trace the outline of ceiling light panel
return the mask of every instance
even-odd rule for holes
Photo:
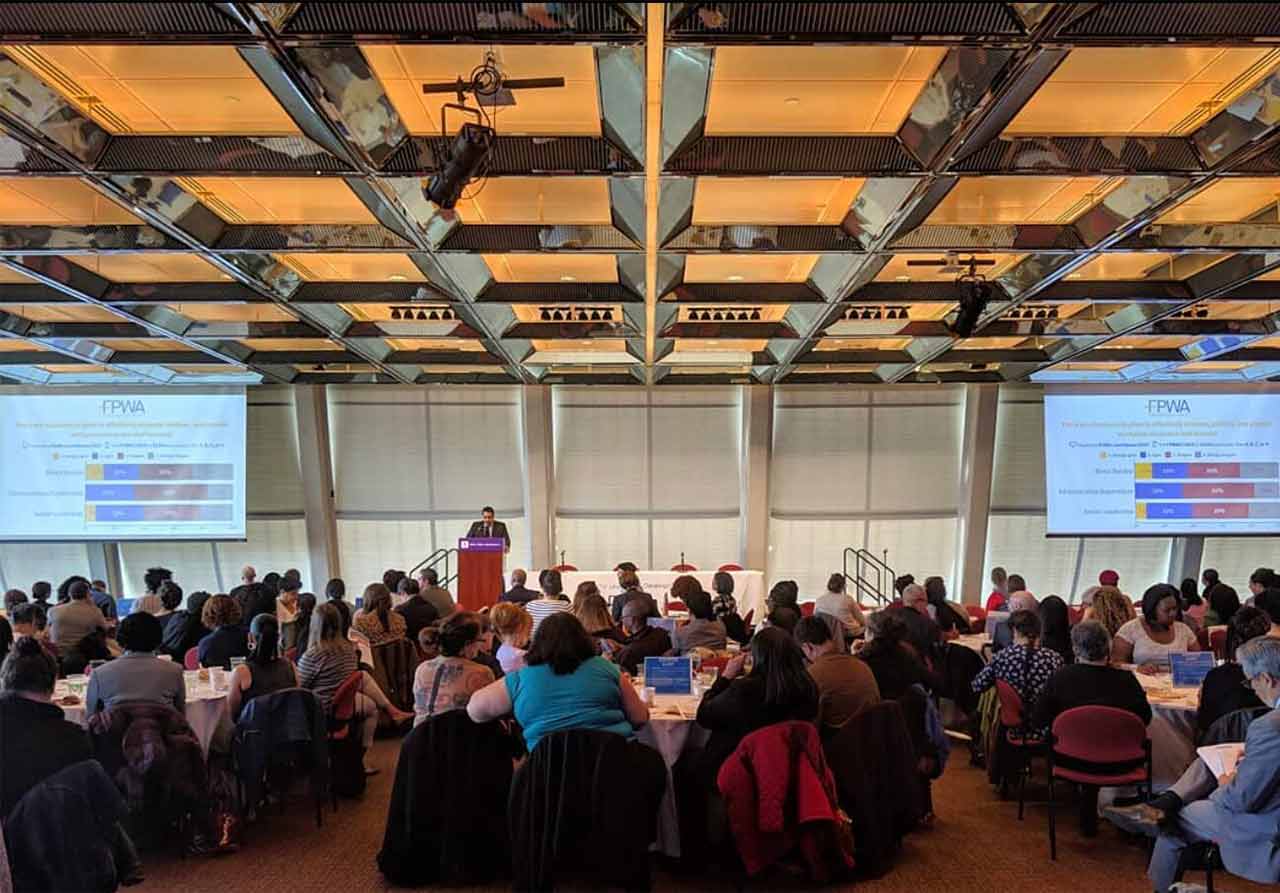
[[[927,220],[931,224],[1042,224],[1069,223],[1096,204],[1119,182],[1119,178],[1085,177],[994,176],[961,179]]]
[[[87,184],[76,179],[32,177],[28,178],[0,178],[0,225],[137,225],[142,222],[127,209],[104,196]]]
[[[617,265],[614,257],[606,254],[562,254],[487,254],[483,256],[497,282],[521,282],[542,283],[566,281],[587,282],[617,282]],[[572,280],[564,280],[569,275]]]
[[[686,256],[684,278],[685,282],[725,282],[729,281],[754,283],[771,282],[804,282],[807,278],[820,255],[758,254],[733,254],[729,255],[711,254],[694,254]]]
[[[470,184],[457,206],[457,210],[464,224],[609,224],[612,218],[607,178],[601,177],[550,178],[546,177],[499,177]]]
[[[371,224],[377,222],[369,210],[343,180],[331,178],[280,178],[268,177],[247,179],[215,177],[186,180],[195,194],[228,222],[256,224]]]
[[[425,276],[406,254],[318,253],[302,254],[281,254],[276,257],[300,274],[305,279],[311,281],[388,281],[393,276],[404,276],[404,281],[425,282]]]
[[[698,224],[794,224],[798,225],[839,224],[847,214],[864,181],[858,178],[769,178],[703,177],[697,182],[693,211],[693,223]]]

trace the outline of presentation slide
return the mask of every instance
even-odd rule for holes
[[[50,390],[42,393],[0,394],[0,541],[232,540],[245,538],[246,399],[244,393],[191,393],[180,389],[158,393],[92,393]]]
[[[1280,449],[1274,423],[1280,415],[1280,393],[1047,393],[1044,401],[1048,534],[1053,535],[1251,535],[1280,533]]]

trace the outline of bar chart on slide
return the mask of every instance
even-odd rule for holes
[[[86,523],[125,523],[169,522],[177,524],[231,521],[234,504],[235,466],[228,463],[92,463],[85,466],[84,505]]]
[[[1135,515],[1138,522],[1196,521],[1201,520],[1251,520],[1280,519],[1280,463],[1274,462],[1139,462],[1134,467]]]

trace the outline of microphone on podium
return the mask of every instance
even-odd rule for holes
[[[565,563],[565,557],[566,553],[565,550],[561,550],[560,555],[560,559],[559,563],[562,567]]]

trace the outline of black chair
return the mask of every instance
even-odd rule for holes
[[[241,807],[244,812],[264,801],[271,789],[273,780],[292,777],[293,772],[302,771],[308,775],[314,801],[317,828],[323,825],[323,804],[329,796],[330,782],[329,748],[325,712],[321,702],[314,692],[300,688],[290,688],[254,698],[244,704],[232,738],[232,762],[239,785]],[[288,788],[286,783],[279,786],[281,795]],[[281,813],[285,805],[281,797]]]

